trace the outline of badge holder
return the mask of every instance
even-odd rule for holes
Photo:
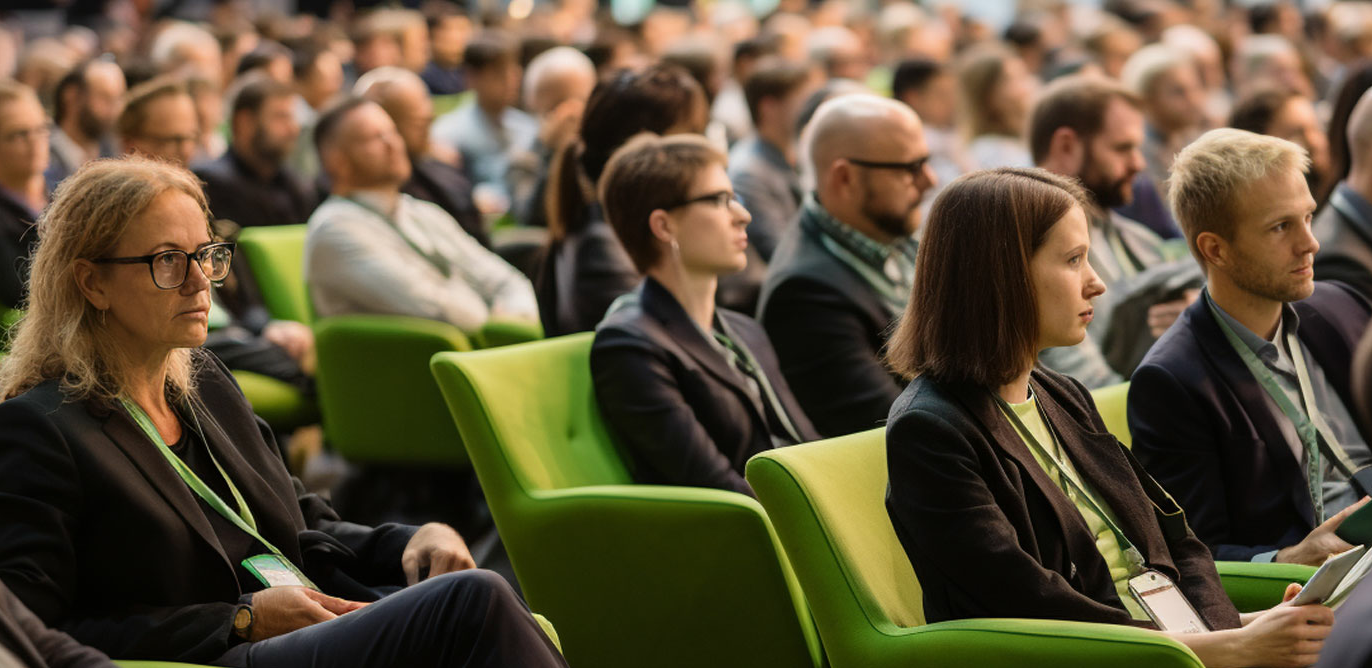
[[[245,559],[241,562],[242,566],[268,588],[282,586],[302,586],[319,591],[318,587],[313,584],[302,572],[287,560],[273,554],[262,554]]]
[[[1166,576],[1155,570],[1148,570],[1128,581],[1129,592],[1160,630],[1170,632],[1193,633],[1201,633],[1209,631],[1208,627],[1174,583]]]

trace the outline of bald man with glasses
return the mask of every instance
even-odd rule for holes
[[[877,427],[905,385],[882,363],[881,352],[892,325],[903,311],[913,285],[919,206],[926,192],[936,184],[921,123],[915,112],[900,102],[865,94],[840,96],[822,104],[801,137],[809,159],[803,166],[815,188],[804,197],[797,222],[785,231],[772,258],[760,297],[759,317],[773,343],[786,378],[806,414],[826,438]]]

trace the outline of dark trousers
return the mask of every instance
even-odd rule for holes
[[[503,577],[485,570],[471,570],[434,577],[384,598],[364,608],[325,622],[250,645],[247,652],[247,665],[252,668],[337,668],[353,666],[369,668],[494,668],[506,666],[533,667],[566,667],[565,661]]]

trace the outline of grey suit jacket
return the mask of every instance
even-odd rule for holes
[[[786,164],[781,152],[761,138],[755,135],[741,141],[729,152],[728,175],[740,200],[753,218],[747,229],[750,243],[756,249],[763,260],[769,262],[785,230],[793,225],[800,208],[802,192],[798,176],[793,168]]]
[[[1316,281],[1334,280],[1342,282],[1354,288],[1366,298],[1372,299],[1372,218],[1359,209],[1353,198],[1340,199],[1347,196],[1346,184],[1340,183],[1327,206],[1317,215],[1313,223],[1313,231],[1321,247],[1315,258],[1314,269]],[[1365,222],[1357,218],[1364,217]]]

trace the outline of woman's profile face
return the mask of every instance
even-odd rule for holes
[[[1104,285],[1090,265],[1087,258],[1090,240],[1088,223],[1081,206],[1075,206],[1050,228],[1043,243],[1035,252],[1030,261],[1030,277],[1037,303],[1038,329],[1036,349],[1076,345],[1085,338],[1087,326],[1093,318],[1092,300],[1106,291]]]
[[[162,289],[155,284],[148,263],[99,265],[98,279],[109,302],[105,318],[107,327],[133,349],[128,352],[151,355],[178,348],[201,346],[206,338],[210,303],[210,283],[197,261],[189,261],[184,283],[174,289]],[[192,253],[212,242],[204,214],[194,199],[179,190],[171,189],[160,194],[133,220],[108,257],[137,257],[174,249]]]
[[[673,219],[681,261],[687,270],[704,274],[722,275],[741,271],[747,264],[746,248],[748,244],[746,226],[752,217],[733,196],[734,190],[724,168],[721,164],[712,164],[699,172],[688,190],[686,199],[697,201],[674,208],[668,212]]]

